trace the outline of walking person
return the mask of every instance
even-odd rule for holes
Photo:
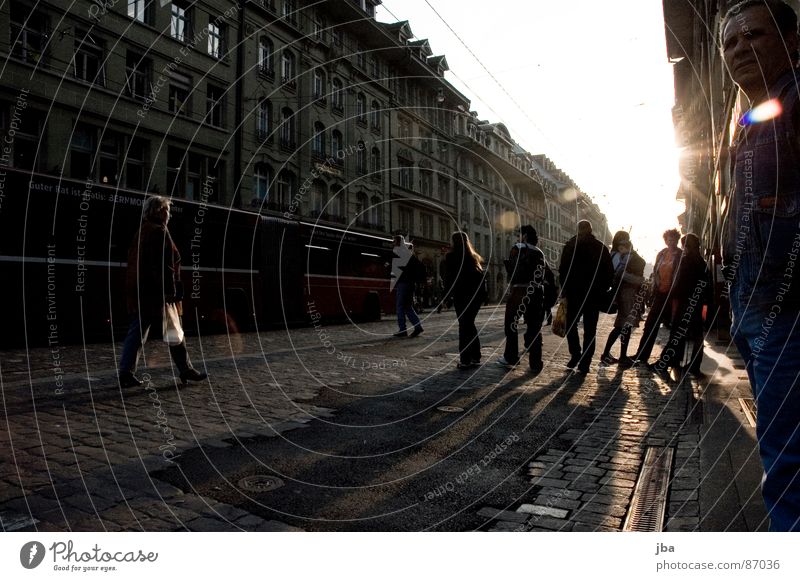
[[[119,383],[122,388],[143,385],[135,374],[141,348],[147,340],[151,327],[155,327],[154,336],[161,337],[165,305],[172,303],[179,308],[183,293],[180,278],[180,255],[170,235],[167,225],[170,218],[170,200],[159,196],[150,196],[143,205],[143,221],[129,248],[126,282],[128,311],[130,315],[130,324],[122,349],[119,366]],[[182,382],[201,381],[207,377],[206,373],[195,370],[191,365],[184,341],[176,345],[170,345],[169,350]]]
[[[795,262],[800,248],[797,210],[800,206],[800,154],[797,146],[800,123],[796,60],[799,44],[796,14],[791,6],[781,1],[766,0],[757,2],[747,1],[731,7],[721,24],[721,47],[726,69],[747,99],[752,111],[773,99],[780,114],[763,123],[749,122],[749,111],[736,129],[730,151],[733,175],[724,247],[724,257],[733,321],[732,332],[734,340],[744,360],[757,405],[757,434],[764,475],[762,492],[772,531],[800,531],[800,430],[797,425],[800,402],[800,280]],[[763,331],[768,324],[770,330],[765,336]]]
[[[562,295],[567,301],[567,338],[571,357],[566,367],[577,370],[581,373],[588,374],[595,349],[596,330],[599,317],[600,307],[612,282],[614,272],[608,248],[593,235],[591,223],[582,219],[578,224],[577,235],[569,239],[565,244],[559,266],[559,275],[562,282]],[[584,333],[582,347],[577,326],[582,317]]]
[[[393,255],[390,288],[396,291],[396,311],[399,330],[393,336],[398,337],[404,337],[408,336],[406,328],[406,317],[410,321],[414,328],[409,337],[416,337],[424,331],[413,305],[415,286],[419,276],[419,269],[424,267],[413,253],[412,246],[406,242],[403,236],[395,235],[393,241]]]
[[[618,363],[620,367],[629,367],[633,366],[633,360],[627,356],[627,352],[631,334],[633,328],[638,326],[643,306],[644,298],[641,294],[641,289],[644,282],[643,274],[645,266],[645,260],[634,251],[627,232],[621,231],[616,234],[612,243],[611,261],[614,268],[614,276],[612,287],[615,292],[615,302],[617,306],[617,312],[613,327],[608,337],[601,359],[604,364],[609,365]],[[611,354],[611,350],[617,339],[620,339],[620,357],[616,360]]]
[[[651,304],[634,358],[638,364],[647,365],[658,334],[659,328],[662,322],[667,322],[672,318],[671,305],[671,294],[682,254],[678,246],[680,235],[677,229],[671,229],[664,232],[663,237],[666,247],[657,254],[654,264],[651,289]]]
[[[673,316],[671,322],[669,339],[653,368],[657,372],[664,374],[671,368],[680,369],[688,341],[692,342],[692,351],[687,371],[696,377],[703,377],[700,367],[703,359],[704,333],[703,306],[710,304],[711,283],[709,270],[701,252],[699,238],[693,234],[687,234],[682,241],[684,249],[674,286],[673,299]]]
[[[480,365],[481,357],[481,347],[475,320],[481,305],[485,299],[484,270],[482,266],[483,259],[475,250],[465,232],[455,232],[452,236],[452,249],[445,256],[446,299],[452,300],[456,313],[459,326],[459,348],[460,358],[458,369],[466,369]]]
[[[511,250],[509,258],[506,262],[506,269],[510,279],[510,294],[505,308],[504,327],[506,341],[504,353],[498,360],[499,365],[514,366],[519,362],[518,322],[521,317],[525,320],[524,346],[528,354],[530,370],[538,374],[543,370],[541,329],[545,310],[552,307],[556,296],[554,277],[541,250],[537,247],[538,237],[536,230],[530,225],[521,226],[519,240]]]

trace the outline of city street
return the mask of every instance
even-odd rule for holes
[[[195,366],[209,373],[209,380],[177,389],[166,349],[158,343],[146,350],[147,367],[139,370],[144,387],[119,390],[114,363],[121,346],[109,344],[1,352],[2,410],[0,417],[0,518],[3,530],[56,531],[180,530],[453,531],[477,530],[620,531],[625,526],[648,447],[673,454],[667,475],[665,530],[763,530],[766,525],[759,492],[760,468],[753,431],[737,398],[752,397],[740,363],[727,343],[707,342],[704,382],[668,383],[644,369],[593,366],[588,376],[568,372],[566,342],[544,328],[545,370],[536,377],[524,366],[509,370],[494,363],[503,346],[502,306],[482,308],[478,318],[484,365],[471,370],[457,370],[457,327],[453,310],[424,314],[425,333],[411,340],[390,337],[397,327],[390,315],[378,323],[330,325],[238,335],[190,336],[187,343]],[[597,342],[604,343],[612,318],[602,314]]]

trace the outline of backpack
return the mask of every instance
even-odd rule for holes
[[[514,247],[518,250],[516,257],[504,261],[505,267],[510,280],[514,284],[526,284],[537,277],[537,272],[544,259],[543,254],[536,248],[530,248],[526,245]]]

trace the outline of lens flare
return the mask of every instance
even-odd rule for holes
[[[778,99],[772,99],[761,104],[747,112],[742,118],[740,124],[746,126],[764,122],[775,118],[782,113],[782,106]]]

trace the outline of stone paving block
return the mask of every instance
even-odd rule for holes
[[[540,477],[535,477],[530,480],[532,485],[539,486],[559,488],[566,488],[570,486],[571,482],[567,480],[550,478]]]
[[[578,508],[581,506],[581,502],[577,500],[572,500],[561,497],[538,495],[535,500],[535,504],[569,510],[573,510]]]
[[[569,473],[578,474],[582,476],[595,476],[600,477],[606,475],[607,471],[602,469],[588,466],[571,466],[569,465],[564,467],[563,471]]]
[[[667,521],[665,525],[665,531],[670,532],[689,532],[699,530],[699,520],[696,518],[672,518]]]
[[[607,476],[599,480],[599,484],[608,485],[619,488],[634,488],[635,484],[635,481],[618,477],[619,476]]]
[[[526,528],[525,524],[516,523],[512,522],[500,521],[493,525],[493,528],[488,532],[524,532]]]
[[[302,529],[295,527],[289,525],[281,522],[272,520],[267,520],[269,521],[265,521],[254,530],[257,532],[302,532]]]
[[[544,516],[532,516],[527,525],[528,529],[537,528],[541,528],[550,531],[566,532],[572,530],[574,523],[567,519],[560,519]]]
[[[547,506],[528,504],[522,504],[517,510],[517,512],[540,516],[547,516],[561,519],[566,518],[569,512],[568,510],[560,509]]]
[[[616,517],[598,514],[584,511],[574,513],[571,518],[574,522],[595,525],[604,526],[612,528],[620,528],[622,525],[622,520]]]
[[[236,531],[241,529],[234,524],[220,519],[216,519],[205,517],[201,517],[184,524],[190,531],[209,532]]]
[[[501,520],[519,523],[525,523],[531,515],[489,507],[485,507],[478,511],[478,516],[489,519],[497,520]]]
[[[570,500],[579,500],[583,494],[581,491],[571,490],[565,488],[549,487],[543,487],[540,494],[542,495],[566,498]]]
[[[695,488],[695,490],[684,490],[670,491],[669,498],[670,502],[687,501],[696,501],[698,498],[698,492]]]
[[[581,513],[587,512],[621,518],[627,514],[627,507],[619,505],[610,505],[601,503],[587,502],[580,510]]]

